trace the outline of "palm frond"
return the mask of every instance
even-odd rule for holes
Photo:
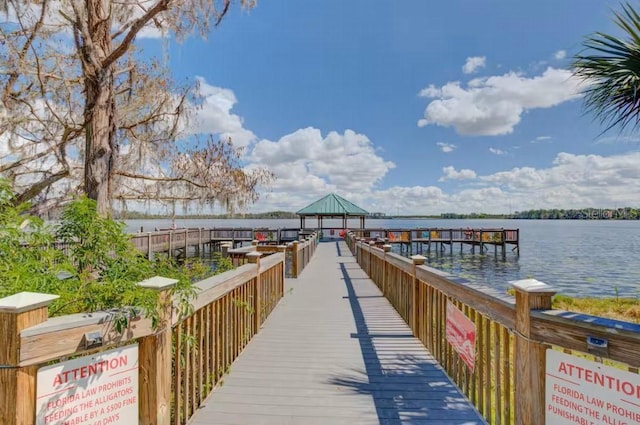
[[[622,12],[614,12],[614,22],[626,35],[625,39],[598,32],[587,37],[583,43],[584,49],[582,53],[575,56],[572,65],[573,74],[587,83],[587,87],[584,91],[584,105],[586,110],[591,113],[606,126],[605,132],[615,127],[622,130],[631,126],[634,130],[640,122],[640,15],[627,3],[622,5]]]

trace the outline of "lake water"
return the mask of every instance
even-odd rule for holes
[[[470,246],[465,246],[462,254],[457,244],[450,255],[448,247],[444,253],[432,248],[431,253],[423,252],[430,266],[503,290],[509,288],[509,281],[527,278],[534,278],[554,286],[560,293],[572,296],[613,296],[617,295],[636,297],[640,296],[640,221],[568,220],[429,220],[425,219],[405,220],[385,220],[379,219],[366,221],[367,228],[464,228],[468,226],[476,228],[520,228],[520,256],[508,251],[505,259],[499,253],[496,257],[491,246],[485,255],[470,253]],[[178,227],[240,227],[299,228],[299,220],[235,220],[175,220]],[[128,232],[151,231],[155,228],[166,228],[172,225],[171,220],[127,220]],[[340,221],[327,221],[324,227],[340,227]],[[315,220],[307,220],[307,227],[316,226]],[[357,222],[350,221],[348,225],[357,226]]]

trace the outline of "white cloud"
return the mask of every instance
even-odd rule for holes
[[[635,205],[640,194],[639,186],[640,182],[640,152],[604,157],[597,155],[578,155],[567,153],[559,153],[549,169],[536,169],[529,166],[496,173],[492,175],[479,177],[479,179],[502,187],[521,196],[525,204],[533,205],[527,197],[547,200],[539,207],[572,207],[592,206]]]
[[[449,153],[453,152],[456,148],[457,146],[453,144],[441,142],[438,142],[437,145],[441,150],[441,151],[445,153]]]
[[[420,91],[419,96],[434,99],[426,107],[423,118],[417,122],[420,127],[432,124],[448,127],[454,127],[457,133],[464,135],[500,135],[512,133],[515,126],[519,123],[524,112],[531,109],[548,108],[579,97],[581,82],[572,77],[571,71],[548,67],[541,75],[530,78],[518,73],[510,72],[503,75],[470,80],[465,88],[460,82],[450,82],[441,87],[431,85]]]
[[[489,150],[492,153],[496,155],[506,155],[507,152],[497,148],[490,147]]]
[[[567,52],[564,50],[557,50],[559,51],[555,52],[554,56],[556,60],[561,60],[565,58],[566,58]]]
[[[549,136],[539,136],[530,142],[533,143],[537,143],[550,141],[552,138]]]
[[[161,29],[154,26],[149,26],[149,25],[140,30],[136,37],[138,39],[160,39],[169,37],[169,32]]]
[[[440,177],[438,181],[457,180],[467,180],[476,178],[476,174],[473,170],[467,169],[456,170],[453,166],[447,166],[443,167],[443,171],[444,175]]]
[[[475,72],[479,69],[485,67],[486,63],[486,56],[476,56],[474,57],[468,57],[465,63],[462,68],[463,74],[471,74]]]
[[[430,186],[430,194],[437,193],[433,200],[423,197],[416,198],[405,196],[403,190],[396,190],[395,203],[409,205],[407,213],[439,214],[443,212],[486,212],[505,213],[510,211],[546,208],[582,208],[586,207],[611,208],[618,206],[636,206],[640,195],[640,152],[631,152],[624,154],[605,157],[597,155],[579,155],[568,153],[559,153],[549,167],[538,169],[531,167],[521,167],[484,176],[478,176],[474,182],[481,181],[484,185],[471,188],[467,187],[446,193]],[[389,202],[387,211],[393,212],[392,206]],[[421,193],[417,189],[413,188],[414,193]]]
[[[361,206],[369,211],[379,211],[391,214],[392,213],[408,214],[423,211],[440,211],[447,210],[448,196],[439,188],[435,186],[396,186],[383,190],[377,191],[371,194],[359,204]]]
[[[232,108],[238,102],[232,90],[215,86],[209,84],[201,77],[197,77],[199,85],[200,94],[203,98],[202,104],[197,110],[195,115],[193,125],[189,127],[190,132],[194,134],[203,133],[210,133],[219,135],[221,139],[231,138],[235,146],[240,147],[246,146],[256,139],[255,133],[245,128],[241,117],[231,112]]]
[[[468,213],[473,212],[504,213],[511,211],[545,208],[566,208],[636,206],[640,195],[640,152],[632,152],[625,154],[606,157],[595,155],[579,155],[561,152],[547,168],[520,167],[487,175],[477,176],[475,172],[467,169],[457,170],[453,166],[444,167],[440,181],[447,181],[454,185],[457,180],[464,185],[447,191],[433,185],[395,186],[380,190],[362,185],[361,190],[341,190],[323,177],[309,173],[309,169],[300,165],[282,168],[288,170],[287,185],[279,187],[277,192],[267,195],[265,201],[260,203],[259,210],[281,209],[288,210],[302,207],[331,191],[336,191],[358,205],[370,211],[379,211],[388,213],[425,214],[440,214],[446,212]]]
[[[309,127],[284,136],[277,141],[262,140],[256,143],[248,158],[252,163],[268,167],[278,177],[273,186],[273,192],[303,192],[309,200],[325,194],[330,191],[336,191],[340,193],[358,193],[370,191],[395,165],[379,156],[370,140],[364,135],[347,129],[343,134],[331,132],[324,137],[318,129]]]

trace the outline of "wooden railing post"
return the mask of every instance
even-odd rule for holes
[[[412,287],[411,310],[411,321],[410,326],[414,334],[417,338],[419,335],[418,329],[419,319],[419,311],[418,307],[419,303],[419,281],[417,277],[417,267],[424,264],[426,260],[426,257],[419,255],[414,255],[410,257],[413,265],[412,270],[412,276],[413,280]]]
[[[158,291],[158,324],[154,334],[140,339],[139,346],[139,425],[170,425],[171,414],[172,332],[172,302],[171,289],[179,280],[157,276],[138,283],[141,287]],[[180,402],[176,400],[176,407]]]
[[[359,253],[360,248],[359,244],[360,240],[361,239],[354,234],[353,237],[353,242],[354,246],[353,250],[353,254],[356,259],[356,262],[360,265],[361,265],[360,252]]]
[[[383,247],[384,255],[383,260],[382,275],[383,273],[381,287],[383,295],[384,296],[386,297],[387,293],[387,284],[388,286],[387,277],[387,253],[391,252],[392,246],[389,244],[384,244]]]
[[[516,292],[516,316],[515,325],[516,329],[515,352],[515,419],[517,425],[545,425],[545,376],[546,350],[547,346],[530,340],[531,332],[531,325],[530,314],[531,310],[550,309],[552,305],[552,296],[557,292],[548,285],[531,278],[512,282]]]
[[[306,241],[306,252],[305,267],[307,266],[310,260],[311,256],[311,248],[312,240],[311,236],[307,236]]]
[[[0,344],[0,421],[6,425],[31,425],[35,423],[36,401],[36,384],[37,366],[18,367],[20,360],[20,332],[25,329],[48,320],[48,305],[59,296],[53,295],[27,292],[23,292],[4,298],[0,299],[0,336],[3,340]]]
[[[297,241],[293,241],[292,246],[292,277],[297,278],[299,273],[298,266],[299,268],[298,259],[298,252],[299,242]]]
[[[229,256],[229,252],[228,251],[233,248],[233,242],[223,242],[220,244],[221,254],[222,258],[226,258]]]
[[[286,278],[285,271],[286,260],[283,264],[281,276],[280,292],[280,296],[281,298],[284,294],[285,278]],[[281,252],[286,259],[286,253],[287,247],[286,245],[285,245],[278,245],[276,248],[277,252]]]
[[[254,328],[256,334],[260,328],[261,324],[261,311],[262,307],[261,286],[261,281],[260,258],[263,254],[259,252],[251,252],[246,255],[249,263],[256,264],[257,268],[256,277],[256,281],[253,299],[254,321]]]
[[[373,247],[375,247],[375,241],[371,240],[370,242],[369,240],[368,261],[367,268],[366,272],[368,276],[373,277],[373,257],[374,259],[373,251]]]

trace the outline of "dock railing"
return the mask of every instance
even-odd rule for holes
[[[428,250],[430,252],[432,244],[444,252],[446,245],[451,253],[455,244],[459,244],[461,252],[464,246],[470,246],[473,253],[478,246],[480,253],[484,253],[491,245],[497,255],[499,247],[503,256],[507,254],[507,247],[519,254],[519,229],[489,228],[425,228],[403,229],[350,229],[352,236],[369,240],[383,240],[391,244],[406,245],[411,252],[414,248],[421,253],[425,244]]]
[[[547,414],[561,415],[566,421],[553,423],[640,423],[640,406],[640,379],[637,375],[640,362],[640,325],[565,311],[553,310],[551,304],[555,291],[549,286],[532,278],[513,283],[515,297],[425,266],[425,258],[418,255],[408,258],[389,252],[391,247],[356,237],[354,233],[347,233],[346,242],[360,265],[411,328],[413,333],[430,351],[453,380],[491,424],[543,425]],[[616,368],[635,375],[635,384],[624,381],[620,391],[629,398],[618,403],[606,401],[616,397],[600,395],[600,407],[594,407],[588,395],[585,400],[582,390],[562,381],[558,370],[546,370],[548,348],[554,349],[550,353],[574,354],[570,359],[590,359],[598,364],[614,364]],[[546,388],[547,380],[561,383]],[[612,422],[602,422],[608,414]],[[600,372],[589,372],[592,379]]]
[[[319,237],[317,233],[313,233],[313,234],[305,236],[302,240],[291,242],[291,260],[292,266],[291,277],[298,277],[309,263],[315,252],[319,241]]]
[[[196,253],[219,250],[223,244],[231,244],[233,249],[246,246],[256,242],[260,245],[277,245],[288,244],[294,241],[304,241],[312,234],[319,238],[325,237],[334,238],[343,236],[346,229],[336,228],[313,229],[225,228],[181,228],[177,229],[163,229],[145,233],[141,231],[130,235],[132,242],[137,249],[150,259],[156,254],[163,254],[171,256],[187,256],[194,251]],[[402,248],[407,247],[422,252],[424,246],[431,250],[432,244],[444,251],[445,244],[452,252],[454,244],[459,244],[461,251],[464,245],[470,246],[473,253],[477,246],[482,253],[492,245],[497,255],[498,247],[505,256],[507,247],[519,253],[519,229],[483,228],[478,229],[464,228],[447,229],[442,228],[384,229],[350,229],[358,237],[373,239],[383,239],[392,244],[400,244]]]
[[[282,251],[261,259],[263,253],[255,252],[248,255],[250,263],[196,283],[197,295],[192,302],[193,314],[180,318],[171,295],[171,289],[176,280],[158,277],[139,283],[144,287],[158,290],[159,314],[155,327],[150,318],[132,317],[123,333],[115,332],[113,313],[99,312],[48,318],[48,305],[56,296],[45,294],[23,293],[0,299],[0,326],[2,341],[0,348],[0,417],[3,425],[24,425],[52,423],[80,423],[90,417],[96,419],[90,423],[107,423],[120,414],[120,423],[175,425],[185,424],[228,371],[230,366],[283,296],[285,255]],[[126,369],[118,380],[103,386],[91,388],[98,362],[74,369],[61,362],[70,358],[91,361],[114,349],[128,352],[133,346],[138,360],[136,370]],[[46,394],[37,394],[36,387],[47,382],[37,382],[39,368],[56,364],[65,365]],[[127,405],[137,405],[135,417],[123,417]],[[74,396],[73,385],[63,385],[67,379],[78,385]],[[96,383],[105,374],[95,374]],[[100,367],[114,364],[103,360]],[[138,393],[132,393],[135,380]],[[113,384],[118,390],[108,391]]]
[[[209,230],[203,229],[188,229],[175,229],[151,232],[140,234],[135,234],[131,236],[132,242],[137,249],[151,258],[154,253],[167,251],[168,252],[182,248],[186,250],[191,246],[199,247],[209,240]]]
[[[252,245],[233,249],[227,247],[223,247],[223,256],[228,255],[235,267],[248,262],[248,255],[252,252],[259,252],[265,255],[269,255],[276,252],[284,252],[286,261],[285,271],[286,277],[297,278],[310,261],[314,253],[319,242],[319,235],[315,232],[303,237],[298,241],[291,242],[286,245],[280,245],[262,244],[257,240],[253,241]]]

